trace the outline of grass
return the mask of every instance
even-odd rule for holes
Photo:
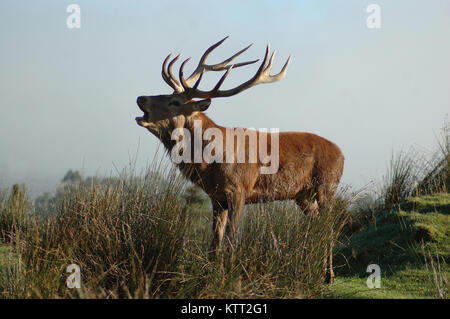
[[[17,263],[17,261],[16,257],[13,253],[12,247],[9,245],[3,244],[2,246],[0,243],[0,272],[1,272],[5,269],[6,269],[15,263]],[[0,286],[4,285],[4,277],[0,275]]]
[[[114,180],[109,179],[96,183],[81,181],[63,185],[55,197],[48,199],[46,214],[38,215],[32,206],[14,206],[17,212],[27,211],[30,218],[25,227],[17,227],[20,221],[5,224],[10,248],[15,258],[0,267],[0,292],[3,298],[233,298],[293,298],[318,296],[323,290],[324,273],[322,264],[327,245],[336,240],[348,217],[345,202],[340,202],[329,209],[323,210],[317,220],[305,216],[293,202],[278,202],[247,207],[235,245],[225,245],[216,257],[211,257],[208,252],[212,236],[210,211],[180,176],[172,171],[159,170],[137,177],[129,172]],[[73,263],[81,266],[82,288],[71,290],[66,287],[66,267]],[[8,209],[2,218],[9,221],[15,210]],[[3,198],[2,206],[7,208],[12,196]],[[46,206],[41,203],[39,210]]]
[[[372,224],[369,224],[349,238],[347,242],[337,249],[337,260],[341,267],[337,270],[338,280],[331,290],[327,292],[326,296],[336,298],[438,298],[437,289],[433,276],[441,276],[444,280],[440,288],[443,292],[443,297],[448,297],[448,283],[445,279],[449,277],[450,245],[450,194],[436,194],[411,198],[395,208],[380,213]],[[366,285],[367,276],[366,266],[373,263],[380,265],[382,273],[382,289],[369,289]],[[430,265],[432,261],[439,261],[440,271],[433,272]]]
[[[207,253],[211,235],[211,218],[209,208],[199,196],[174,175],[169,180],[161,178],[162,183],[151,180],[127,178],[109,185],[76,185],[66,190],[54,212],[41,221],[35,220],[33,228],[15,232],[8,244],[0,246],[0,289],[4,298],[221,298],[438,298],[436,283],[441,279],[440,287],[443,297],[448,297],[448,282],[450,251],[450,194],[438,194],[413,197],[395,207],[377,214],[375,220],[350,236],[340,239],[341,244],[335,251],[336,283],[331,287],[322,284],[323,242],[336,239],[327,237],[330,228],[344,227],[349,214],[344,205],[324,214],[314,223],[302,214],[292,202],[281,202],[249,206],[246,211],[235,248],[223,250],[216,259],[210,259]],[[65,268],[70,262],[81,265],[83,290],[72,290],[65,288]],[[382,271],[382,285],[380,289],[369,289],[366,285],[366,266],[372,263],[380,264]],[[185,197],[194,195],[195,201]],[[310,235],[309,239],[305,235],[307,228]],[[431,257],[434,261],[433,271]]]
[[[0,245],[0,268],[3,267],[5,267],[8,263],[8,257],[12,251],[12,247],[8,245]]]
[[[30,213],[31,203],[28,197],[26,189],[24,185],[14,185],[10,193],[8,193],[0,189],[0,241],[7,242],[9,241],[12,234],[18,231],[26,231],[30,226],[31,218]]]
[[[382,184],[376,190],[367,192],[352,204],[352,217],[345,229],[345,235],[341,240],[341,245],[336,249],[337,283],[323,295],[327,298],[449,298],[449,289],[450,219],[450,126],[447,122],[438,141],[437,151],[425,156],[415,151],[408,153],[401,153],[392,157],[391,164]],[[369,289],[366,284],[367,276],[366,267],[373,262],[381,267],[382,284],[380,289]]]
[[[408,269],[397,272],[394,276],[382,276],[381,281],[381,287],[372,289],[368,288],[366,282],[368,274],[364,277],[355,276],[343,277],[337,277],[335,284],[329,290],[325,295],[327,298],[346,299],[417,299],[436,298],[436,291],[434,286],[430,281],[429,274],[426,270],[414,269]]]

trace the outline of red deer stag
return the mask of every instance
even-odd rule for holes
[[[264,59],[254,76],[245,83],[228,90],[220,90],[220,87],[232,69],[254,63],[258,60],[234,64],[228,64],[249,48],[249,46],[220,63],[212,65],[206,64],[206,60],[210,53],[227,39],[226,37],[206,50],[194,72],[185,80],[183,73],[184,68],[189,59],[185,60],[179,68],[179,81],[172,75],[172,66],[178,60],[179,55],[170,61],[170,53],[164,61],[162,68],[162,76],[165,82],[173,88],[174,92],[168,95],[140,96],[136,102],[145,115],[136,118],[137,124],[146,128],[162,142],[167,150],[173,154],[177,144],[181,141],[185,141],[183,152],[193,148],[194,153],[207,147],[205,137],[208,130],[214,132],[214,141],[220,146],[211,153],[215,159],[227,156],[226,162],[220,160],[194,159],[195,155],[190,154],[177,164],[182,173],[206,192],[211,199],[213,208],[213,229],[214,237],[212,245],[214,249],[220,245],[224,235],[231,244],[238,227],[243,209],[245,204],[264,201],[294,199],[303,211],[316,215],[321,207],[334,198],[343,171],[344,157],[338,146],[327,140],[311,133],[297,132],[265,133],[260,131],[240,129],[244,133],[243,140],[234,132],[231,139],[225,137],[231,131],[236,130],[219,126],[203,113],[210,106],[212,98],[232,96],[258,84],[280,81],[285,76],[291,57],[287,61],[278,75],[270,75],[275,52],[269,57],[269,46],[267,46]],[[198,87],[203,75],[206,71],[226,71],[212,90],[203,92]],[[271,164],[276,169],[270,173],[262,172],[268,165],[267,161],[260,158],[250,161],[252,149],[260,150],[265,144],[271,149]],[[332,247],[330,246],[325,261],[326,281],[333,282],[332,255]],[[200,133],[200,144],[194,139],[190,139],[185,135],[194,135]],[[245,160],[237,158],[243,153]],[[251,140],[250,136],[257,137]]]

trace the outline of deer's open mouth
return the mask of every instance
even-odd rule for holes
[[[144,115],[141,117],[136,117],[135,119],[138,125],[142,125],[144,123],[148,123],[149,121],[149,113],[145,111],[143,111]]]

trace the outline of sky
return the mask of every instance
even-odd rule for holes
[[[36,0],[1,0],[0,9],[0,187],[7,187],[15,183],[26,183],[34,195],[54,190],[68,169],[79,170],[86,175],[113,175],[133,161],[139,170],[152,162],[160,142],[145,129],[136,125],[134,117],[142,115],[135,102],[137,96],[172,93],[160,76],[162,61],[168,53],[182,53],[183,57],[193,57],[185,72],[192,70],[205,49],[225,36],[231,37],[207,59],[211,63],[221,61],[249,44],[255,43],[238,61],[245,61],[263,57],[266,44],[277,50],[273,72],[278,72],[289,55],[293,57],[286,76],[281,82],[260,85],[232,97],[214,100],[207,113],[217,124],[232,127],[278,128],[282,131],[305,131],[317,134],[333,141],[341,147],[346,159],[342,184],[358,188],[382,177],[388,167],[392,152],[412,147],[431,151],[450,109],[450,0],[422,0],[370,1],[359,0],[233,1],[202,1]],[[259,66],[253,65],[233,70],[222,87],[230,88],[249,79]],[[67,28],[67,7],[74,2],[81,7],[81,28]],[[369,4],[379,4],[381,28],[369,29],[366,23]],[[207,73],[202,82],[202,89],[212,88],[219,75]]]

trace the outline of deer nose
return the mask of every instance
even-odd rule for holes
[[[137,99],[137,103],[138,105],[142,105],[146,101],[147,97],[143,96],[139,96]]]

